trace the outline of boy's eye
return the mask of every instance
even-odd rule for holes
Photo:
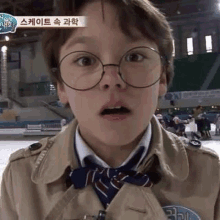
[[[81,66],[86,66],[93,65],[95,63],[95,59],[94,59],[90,57],[83,57],[79,58],[75,61],[73,62],[76,63]]]
[[[139,62],[143,60],[144,58],[144,56],[136,53],[131,53],[133,54],[128,54],[125,58],[126,61],[131,62]]]

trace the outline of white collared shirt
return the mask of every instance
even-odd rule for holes
[[[84,158],[88,156],[93,156],[95,162],[105,168],[110,168],[110,166],[104,161],[94,153],[94,151],[90,148],[88,146],[84,141],[80,134],[79,130],[79,126],[77,126],[76,133],[76,150],[78,154],[82,167],[85,167]],[[149,148],[150,140],[151,140],[152,132],[151,123],[149,123],[149,125],[146,130],[142,138],[136,148],[132,151],[128,157],[119,167],[120,167],[128,163],[128,162],[141,146],[144,146],[145,148],[145,149],[140,160],[136,166],[132,168],[134,169],[132,170],[137,170],[137,168],[142,160],[146,155]]]

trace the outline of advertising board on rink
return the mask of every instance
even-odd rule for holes
[[[220,100],[220,89],[218,89],[216,90],[197,91],[193,91],[175,92],[169,92],[162,98],[165,100],[172,100],[189,99],[206,99],[219,98]]]

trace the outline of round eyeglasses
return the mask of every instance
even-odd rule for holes
[[[160,80],[162,73],[161,73],[163,62],[163,57],[155,49],[148,47],[136,47],[131,49],[124,54],[120,60],[119,64],[108,64],[104,65],[100,59],[95,55],[89,52],[83,51],[78,51],[72,52],[64,56],[61,60],[59,64],[59,68],[61,76],[62,81],[69,87],[75,90],[83,91],[92,89],[99,84],[105,74],[104,67],[109,66],[113,66],[118,67],[118,73],[123,81],[128,85],[137,88],[144,88],[149,87],[155,84]]]

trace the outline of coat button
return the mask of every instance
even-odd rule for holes
[[[197,140],[191,140],[189,143],[190,145],[194,147],[199,148],[201,147],[201,142]]]
[[[42,144],[40,143],[35,143],[29,146],[30,151],[34,151],[39,149],[40,147],[41,149]]]

